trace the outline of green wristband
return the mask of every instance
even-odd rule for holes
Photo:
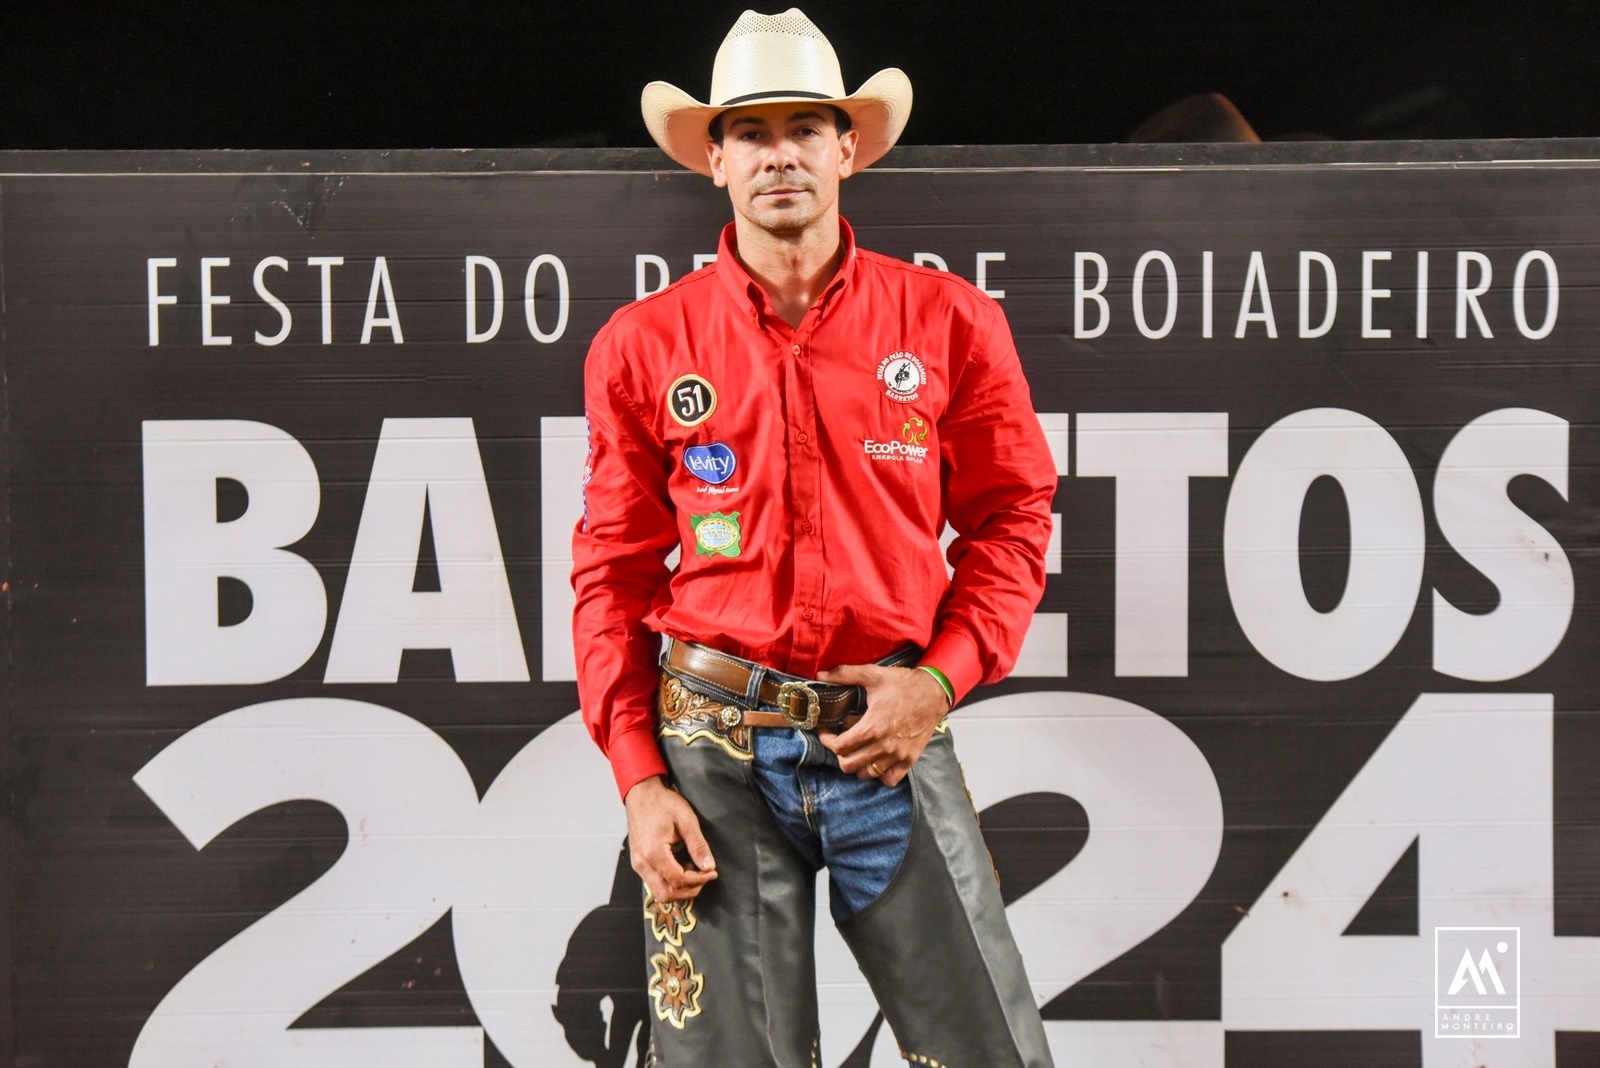
[[[952,708],[955,702],[955,696],[953,687],[949,679],[942,671],[935,667],[927,664],[920,664],[919,669],[929,673],[939,684]]]

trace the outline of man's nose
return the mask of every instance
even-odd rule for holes
[[[779,171],[793,169],[797,164],[797,144],[790,138],[777,138],[770,145],[766,166],[768,170]]]

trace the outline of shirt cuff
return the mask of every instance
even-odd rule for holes
[[[606,755],[611,765],[620,796],[624,798],[634,785],[646,778],[657,775],[665,777],[668,772],[653,731],[647,727],[625,731],[612,738]]]
[[[976,645],[964,632],[956,629],[945,629],[936,636],[919,661],[938,668],[949,680],[955,693],[955,702],[959,702],[982,681],[984,672]]]

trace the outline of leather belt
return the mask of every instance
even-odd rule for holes
[[[785,727],[804,730],[825,729],[836,732],[854,725],[864,710],[864,692],[858,686],[829,684],[814,680],[779,681],[764,675],[758,689],[758,704],[775,706],[776,712],[737,708],[741,715],[738,723],[726,722],[724,726]],[[733,700],[743,701],[758,665],[702,645],[672,639],[663,663],[668,672],[692,687],[697,683],[734,695]],[[729,705],[730,713],[738,706]]]

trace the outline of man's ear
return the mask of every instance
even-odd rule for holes
[[[722,147],[720,143],[709,139],[706,143],[706,148],[711,175],[715,186],[719,188],[726,188],[727,182]]]
[[[858,131],[853,128],[839,135],[840,151],[839,176],[842,180],[854,173],[854,158],[859,136]]]

